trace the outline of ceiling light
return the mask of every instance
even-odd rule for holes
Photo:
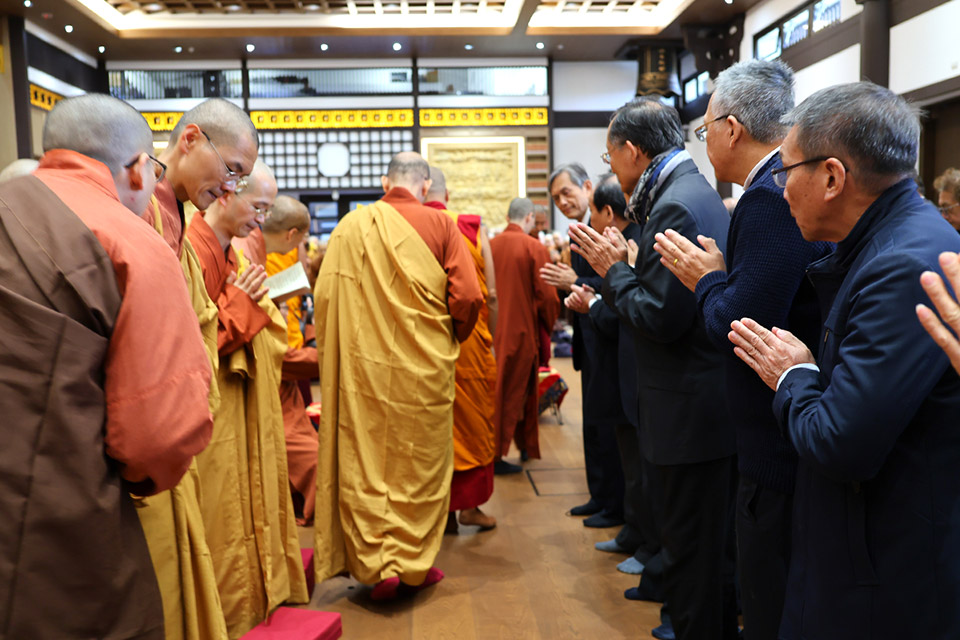
[[[321,51],[327,51],[329,47],[328,44],[324,43],[321,43],[320,47]]]
[[[67,33],[72,33],[74,29],[74,27],[72,25],[68,24],[64,26],[64,31]]]
[[[316,11],[320,9],[320,6],[317,4],[308,4],[304,6],[304,9],[308,11]]]
[[[396,43],[393,43],[392,47],[394,51],[400,51],[402,47],[402,45],[398,42],[394,42]]]
[[[102,45],[101,44],[98,48],[99,53],[105,53],[106,47]]]
[[[249,54],[255,51],[255,45],[251,43],[247,43],[249,44],[246,44],[246,50]]]
[[[226,7],[227,10],[233,12],[241,10],[241,6],[237,4],[231,4]]]
[[[733,4],[733,0],[724,0],[727,5],[731,5]]]
[[[173,48],[174,53],[181,53],[183,49],[183,47],[178,45]]]
[[[537,42],[536,44],[536,48],[539,50],[541,50],[545,48],[545,44],[542,42]]]
[[[465,50],[471,50],[475,47],[471,44],[465,44],[464,47]]]
[[[25,1],[23,3],[24,7],[30,8],[32,5],[32,1],[30,0],[24,0]]]

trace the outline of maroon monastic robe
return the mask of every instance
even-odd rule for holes
[[[491,249],[494,259],[498,296],[498,323],[494,343],[498,372],[496,396],[497,400],[495,421],[498,426],[500,457],[508,453],[511,439],[532,458],[540,458],[538,431],[537,386],[539,323],[551,328],[559,311],[559,300],[555,288],[545,283],[539,275],[540,268],[550,259],[546,248],[538,241],[525,234],[520,226],[511,222],[501,234],[491,240]]]

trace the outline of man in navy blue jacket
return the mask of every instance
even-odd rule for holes
[[[604,236],[579,223],[569,228],[576,248],[604,280],[602,299],[632,328],[638,368],[638,399],[641,452],[659,471],[663,510],[659,528],[664,562],[663,589],[677,638],[723,640],[737,636],[732,569],[726,573],[728,539],[734,476],[735,438],[724,395],[724,357],[709,340],[693,294],[663,267],[653,248],[655,231],[673,227],[691,240],[700,234],[713,237],[725,248],[729,216],[721,200],[682,147],[684,143],[680,119],[676,110],[651,99],[638,99],[621,107],[614,115],[607,131],[607,159],[629,201],[626,216],[642,228],[635,268],[625,263],[626,245],[613,228],[606,228]]]
[[[695,131],[704,142],[719,181],[734,182],[745,188],[731,219],[724,256],[711,238],[698,238],[706,252],[671,229],[657,235],[655,250],[663,256],[661,262],[694,292],[710,339],[727,355],[727,403],[737,430],[739,484],[735,511],[741,596],[745,640],[777,640],[789,567],[792,502],[798,457],[789,442],[780,434],[772,408],[773,392],[735,354],[727,337],[731,322],[747,315],[764,325],[789,329],[809,346],[816,346],[821,326],[815,292],[805,276],[807,266],[833,249],[831,244],[806,242],[791,215],[781,187],[775,185],[771,171],[781,167],[778,150],[788,128],[779,121],[794,105],[793,72],[780,61],[747,60],[730,67],[717,77],[703,125]]]
[[[926,270],[938,271],[937,254],[960,249],[960,239],[933,207],[918,195],[911,177],[917,158],[920,126],[917,111],[887,89],[867,82],[830,87],[811,96],[788,116],[793,125],[780,151],[784,167],[773,173],[806,240],[838,241],[836,251],[807,270],[819,297],[825,321],[817,358],[789,331],[765,328],[748,318],[733,323],[730,335],[738,354],[776,392],[774,406],[781,427],[797,451],[800,461],[794,500],[793,550],[780,638],[842,638],[852,640],[886,638],[960,638],[960,402],[960,378],[914,316],[914,306],[925,298],[918,277]]]

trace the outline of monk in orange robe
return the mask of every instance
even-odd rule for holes
[[[236,254],[230,240],[250,234],[264,218],[276,196],[277,188],[271,170],[258,160],[242,191],[221,196],[206,211],[193,216],[186,232],[200,259],[206,290],[218,306],[218,330],[220,407],[214,418],[214,431],[209,448],[197,460],[204,493],[217,499],[202,502],[202,511],[229,636],[240,637],[283,602],[302,603],[309,601],[288,482],[279,389],[281,363],[286,349],[285,322],[263,287],[265,269]]]
[[[0,411],[4,426],[4,442],[0,452],[0,636],[7,638],[164,638],[162,603],[148,548],[129,492],[145,496],[174,487],[210,437],[212,425],[207,398],[211,372],[178,262],[160,238],[134,215],[145,207],[164,168],[152,158],[152,134],[137,110],[109,96],[90,94],[60,101],[46,118],[43,141],[46,152],[34,175],[14,179],[0,188],[0,354]]]
[[[456,511],[460,511],[459,524],[479,526],[482,531],[496,527],[496,519],[478,508],[492,496],[494,475],[493,465],[496,447],[496,430],[494,424],[494,396],[497,374],[496,362],[492,351],[493,337],[497,315],[497,300],[494,265],[486,230],[479,215],[457,214],[447,209],[449,196],[443,171],[436,167],[430,167],[431,185],[424,204],[442,211],[453,219],[474,262],[479,283],[485,304],[481,309],[477,322],[469,338],[461,343],[456,368],[456,393],[454,405],[454,471],[451,483],[451,496],[446,533],[457,533]]]
[[[182,115],[159,159],[167,166],[166,176],[157,187],[154,198],[141,216],[162,236],[179,259],[214,376],[208,394],[210,411],[215,415],[219,409],[220,394],[217,380],[219,363],[217,343],[218,313],[204,286],[202,269],[192,245],[185,236],[184,203],[205,209],[217,197],[236,189],[240,179],[251,172],[257,156],[257,133],[247,113],[232,103],[218,98],[202,102]],[[171,490],[137,501],[137,512],[144,528],[163,598],[166,640],[227,640],[228,634],[201,512],[201,479],[196,461],[179,484]]]
[[[376,585],[370,597],[386,600],[440,581],[444,573],[432,566],[440,547],[447,518],[453,462],[453,409],[458,341],[466,340],[474,327],[483,301],[473,264],[452,219],[422,204],[429,186],[429,166],[418,153],[406,152],[394,156],[382,181],[386,196],[372,205],[352,211],[336,225],[314,289],[322,401],[314,559],[317,583],[347,570],[361,583]]]
[[[299,380],[309,380],[317,376],[318,364],[316,347],[305,347],[299,319],[300,295],[281,300],[273,299],[287,309],[287,350],[284,355],[279,392],[282,407],[289,479],[295,502],[295,510],[303,514],[297,518],[298,525],[312,523],[316,498],[316,478],[318,442],[316,430],[306,413],[306,407],[298,384]],[[232,242],[235,249],[254,264],[264,266],[268,277],[300,262],[298,250],[309,228],[309,210],[300,201],[288,196],[278,196],[260,227],[244,238],[235,237]]]
[[[538,430],[538,323],[551,328],[559,312],[559,300],[555,287],[545,283],[539,275],[540,268],[550,260],[543,244],[527,235],[535,223],[534,204],[527,198],[516,198],[509,204],[507,228],[491,241],[499,293],[499,317],[500,329],[495,336],[494,347],[498,367],[496,417],[499,440],[495,469],[498,474],[520,472],[520,467],[500,459],[509,452],[511,440],[515,441],[523,460],[527,457],[540,458]]]

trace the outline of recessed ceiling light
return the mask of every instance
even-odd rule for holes
[[[465,44],[464,46],[465,50],[471,50],[475,47],[471,44]]]
[[[72,33],[74,29],[74,27],[72,25],[68,24],[64,26],[64,31],[67,33]]]
[[[564,46],[562,43],[556,45],[556,49],[561,50],[565,47]]]
[[[729,5],[731,5],[733,4],[733,0],[725,0],[725,3]]]
[[[30,8],[32,5],[33,4],[31,0],[24,0],[23,4],[24,6],[25,7]]]
[[[545,44],[542,42],[537,42],[536,44],[536,48],[539,50],[541,50],[545,48]]]
[[[237,4],[231,4],[226,7],[226,10],[234,12],[237,11],[241,10],[241,6]]]
[[[304,6],[304,9],[308,11],[316,11],[320,9],[320,6],[317,4],[308,4]]]
[[[101,44],[98,48],[99,53],[105,53],[106,47],[102,45]]]
[[[402,45],[398,42],[394,42],[396,43],[393,43],[392,47],[394,51],[400,51],[402,47]]]
[[[178,54],[182,52],[183,48],[183,47],[178,45],[173,48],[173,51]]]
[[[250,53],[254,52],[256,48],[254,44],[250,43],[246,44],[246,51]]]
[[[327,51],[329,47],[327,43],[321,43],[320,47],[321,51]]]

